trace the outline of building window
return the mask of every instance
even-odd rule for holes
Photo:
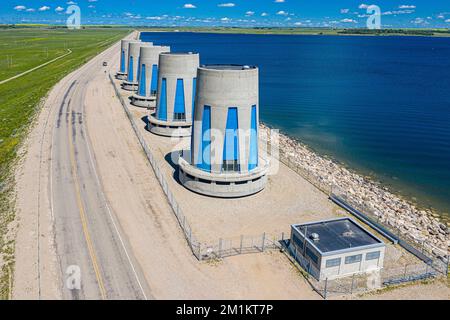
[[[337,267],[335,266],[340,266],[341,262],[341,258],[333,258],[335,259],[330,259],[326,260],[326,268]]]
[[[345,257],[345,264],[351,264],[361,262],[362,258],[362,254],[358,254],[358,255],[349,256]]]
[[[129,57],[128,70],[128,79],[126,79],[130,82],[134,81],[133,80],[133,56],[131,56]]]
[[[374,260],[379,258],[380,256],[380,251],[375,251],[377,252],[370,252],[366,254],[366,260]]]
[[[157,108],[158,119],[160,120],[167,121],[167,86],[166,79],[162,78],[161,90],[160,94],[159,105]]]
[[[185,100],[184,87],[184,83],[183,79],[177,79],[175,98],[174,107],[174,117],[173,115],[174,120],[185,120]]]
[[[230,107],[228,110],[227,120],[226,124],[224,141],[223,154],[223,165],[222,167],[223,171],[240,171],[239,160],[239,152],[238,129],[238,111],[236,107]]]
[[[195,100],[196,90],[197,78],[193,78],[192,96],[192,119],[193,123],[195,121],[194,117],[195,113]]]
[[[174,113],[173,118],[173,120],[178,121],[182,120],[186,120],[186,118],[185,113]]]
[[[211,170],[211,107],[206,105],[203,108],[202,123],[200,145],[198,150],[197,163],[196,161],[197,167],[205,171],[210,172]]]
[[[151,95],[155,95],[157,94],[158,76],[158,66],[155,64],[153,64],[152,67],[152,73],[150,87],[150,91]]]
[[[238,160],[224,160],[223,162],[222,171],[227,172],[240,172],[240,166],[238,162]]]
[[[146,94],[146,65],[144,64],[143,63],[140,76],[139,91],[139,95],[141,96],[145,96]]]
[[[301,240],[294,232],[292,235],[292,240],[297,247],[301,250],[303,250],[304,245],[303,244],[303,240]]]
[[[308,247],[306,247],[306,256],[307,256],[317,265],[318,262],[318,258],[316,254]]]
[[[258,133],[257,116],[257,112],[256,105],[252,105],[251,116],[251,122],[250,143],[250,151],[248,169],[250,171],[254,169],[258,166]]]

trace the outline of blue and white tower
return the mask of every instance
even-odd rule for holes
[[[125,80],[127,79],[128,61],[128,57],[129,53],[128,52],[129,48],[129,44],[133,42],[137,43],[141,41],[139,40],[121,40],[120,62],[119,72],[116,74],[116,78],[120,80]]]
[[[259,91],[258,68],[252,66],[230,65],[207,65],[198,68],[197,86],[190,152],[184,152],[179,161],[179,178],[182,184],[189,189],[198,193],[220,197],[238,197],[250,195],[260,191],[266,186],[269,162],[259,156],[258,136],[259,128]]]
[[[193,107],[195,98],[197,75],[197,70],[199,66],[199,53],[187,52],[189,53],[162,53],[159,58],[158,92],[155,113],[149,116],[149,130],[157,135],[183,137],[191,135],[191,128],[193,116]]]
[[[151,47],[141,47],[140,54],[140,62],[138,70],[138,85],[137,92],[131,96],[132,105],[149,108],[154,108],[155,106],[156,97],[158,81],[159,59],[160,54],[166,52],[170,52],[170,46],[153,46]]]
[[[154,43],[150,42],[130,42],[129,45],[128,55],[127,78],[122,84],[122,89],[129,91],[136,91],[138,87],[139,68],[140,64],[140,51],[141,47],[152,47]]]

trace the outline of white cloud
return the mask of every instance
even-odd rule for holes
[[[35,12],[35,9],[33,8],[30,8],[26,9],[26,12]]]
[[[401,5],[397,8],[402,9],[414,9],[417,7],[414,5]]]
[[[345,18],[347,19],[343,19],[339,21],[341,22],[346,23],[355,23],[357,22],[353,19]]]
[[[56,8],[55,9],[56,12],[60,12],[64,11],[64,8],[60,6],[59,6]]]
[[[77,3],[73,1],[68,1],[67,4],[70,5],[76,5]]]
[[[190,9],[194,9],[197,7],[195,5],[191,4],[184,4],[183,8]]]
[[[340,9],[340,13],[344,14],[349,12],[351,10],[349,9]]]
[[[217,5],[219,7],[235,7],[235,4],[233,3],[222,3]]]
[[[448,20],[445,20],[445,22],[450,23],[450,19],[446,19]]]
[[[42,12],[45,11],[47,11],[51,9],[49,6],[43,6],[38,9],[38,10]]]
[[[286,1],[284,0],[276,0],[273,2],[278,3],[283,3]]]
[[[26,9],[26,7],[22,5],[18,5],[14,7],[14,10],[19,11],[27,10]]]
[[[253,11],[247,11],[245,15],[248,16],[252,16],[256,13]]]
[[[367,9],[369,6],[370,5],[364,4],[360,4],[358,8],[361,9]]]
[[[226,22],[230,21],[231,19],[227,17],[223,17],[225,18],[221,18],[221,21]]]
[[[282,15],[287,16],[288,14],[288,13],[282,10],[280,11],[279,11],[275,14],[280,15]]]
[[[268,13],[264,12],[260,15],[264,17],[268,16]]]
[[[303,23],[301,22],[295,22],[294,25],[299,26],[303,25]]]

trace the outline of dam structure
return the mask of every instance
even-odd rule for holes
[[[166,136],[186,137],[191,135],[191,129],[193,118],[197,77],[197,71],[200,62],[200,58],[198,53],[187,52],[189,53],[162,53],[159,57],[158,90],[156,104],[156,110],[154,114],[149,115],[148,130],[155,134]]]
[[[190,150],[182,152],[178,160],[179,170],[179,179],[182,185],[194,192],[215,197],[230,198],[247,196],[262,191],[267,183],[267,176],[269,169],[269,161],[259,156],[258,136],[259,130],[259,71],[257,67],[237,65],[205,65],[198,68],[196,97]]]
[[[138,73],[138,85],[137,92],[131,96],[131,104],[139,107],[154,108],[155,106],[156,97],[158,81],[158,67],[160,54],[164,52],[170,52],[170,46],[153,46],[149,47],[140,47],[140,55]]]
[[[127,76],[126,80],[122,84],[122,89],[129,91],[136,91],[138,87],[139,68],[140,64],[139,60],[140,58],[140,51],[141,47],[152,47],[154,43],[150,42],[130,42],[129,45]]]
[[[129,44],[133,42],[136,43],[142,42],[139,40],[121,40],[120,62],[120,66],[119,70],[116,75],[116,78],[120,80],[127,80],[128,64],[129,48]]]

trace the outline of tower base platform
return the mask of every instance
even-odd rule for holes
[[[244,173],[213,173],[204,171],[191,165],[181,154],[178,160],[179,172],[179,179],[182,185],[194,192],[210,196],[222,198],[235,198],[248,196],[260,192],[265,188],[268,179],[267,175],[269,171],[270,164],[268,160],[260,159],[260,166],[250,172]]]
[[[178,121],[165,121],[156,119],[153,115],[149,115],[147,120],[149,120],[147,129],[151,132],[157,135],[165,136],[170,137],[187,137],[191,136],[191,130],[192,122]]]
[[[127,78],[127,73],[117,72],[116,75],[116,79],[121,80],[126,80]]]
[[[122,88],[123,89],[127,91],[136,91],[138,88],[138,82],[134,82],[124,81],[121,86]]]
[[[130,97],[131,103],[133,105],[139,107],[154,109],[156,106],[156,96],[146,97],[147,96],[142,96],[135,94]]]

